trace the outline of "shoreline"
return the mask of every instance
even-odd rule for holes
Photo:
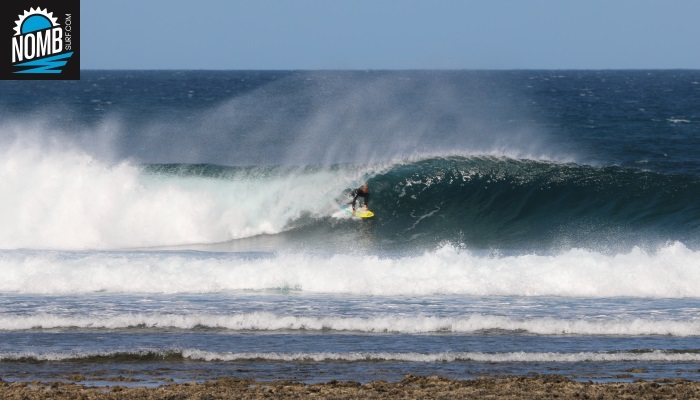
[[[6,382],[0,378],[0,398],[47,399],[152,399],[195,398],[219,399],[236,398],[254,399],[297,398],[319,398],[352,399],[360,398],[393,399],[419,398],[446,399],[456,398],[477,399],[489,398],[514,399],[655,399],[700,398],[700,381],[677,379],[658,379],[653,381],[617,382],[599,383],[575,381],[559,375],[533,375],[524,376],[509,376],[463,380],[442,378],[438,376],[425,376],[407,375],[399,382],[374,381],[363,384],[356,382],[341,382],[333,380],[323,383],[309,384],[287,380],[266,382],[249,379],[223,378],[197,383],[169,383],[154,387],[111,385],[99,386],[85,385],[74,382]]]

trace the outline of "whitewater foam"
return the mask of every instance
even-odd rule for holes
[[[26,293],[78,293],[101,292],[130,293],[214,293],[239,290],[258,290],[281,289],[312,293],[343,293],[369,295],[424,295],[433,294],[489,296],[638,297],[663,298],[700,297],[698,254],[677,241],[652,252],[635,248],[628,252],[610,255],[589,250],[575,249],[552,255],[525,254],[504,256],[479,254],[451,245],[412,256],[393,257],[351,254],[320,255],[312,253],[282,253],[260,256],[231,253],[167,252],[78,252],[0,251],[0,291]]]
[[[100,351],[75,353],[41,352],[20,352],[0,354],[0,361],[8,362],[15,361],[78,361],[97,358],[106,359],[113,357],[124,359],[130,356],[136,359],[149,358],[163,360],[167,358],[211,362],[259,361],[284,362],[388,362],[435,363],[470,362],[503,363],[518,363],[550,362],[565,363],[600,362],[700,362],[700,354],[693,352],[684,353],[655,350],[640,352],[583,352],[571,353],[549,352],[505,352],[501,353],[461,352],[418,353],[414,352],[399,353],[395,352],[350,352],[346,353],[332,352],[305,353],[253,352],[245,353],[213,352],[194,349],[173,350],[144,349],[136,352],[112,351]]]
[[[0,174],[3,184],[0,194],[0,248],[69,249],[116,249],[221,242],[263,234],[272,234],[284,230],[287,224],[304,214],[329,215],[334,208],[334,199],[350,184],[359,182],[368,170],[352,168],[335,171],[325,169],[289,169],[282,173],[266,175],[259,171],[243,171],[221,179],[148,173],[144,168],[127,161],[112,163],[102,161],[81,150],[67,146],[49,147],[24,140],[15,142],[0,152]]]
[[[216,353],[191,350],[182,352],[184,357],[195,360],[214,361],[262,360],[291,362],[296,361],[343,361],[348,362],[381,361],[422,362],[452,362],[465,361],[499,363],[514,362],[565,362],[569,363],[578,362],[619,361],[672,361],[691,362],[700,360],[700,354],[694,353],[670,353],[662,351],[655,351],[644,353],[630,353],[626,352],[610,353],[583,352],[579,353],[558,353],[548,352],[544,353],[524,352],[491,353],[471,352],[446,352],[425,354],[421,353],[338,353],[329,352],[321,353]]]
[[[675,320],[648,318],[621,318],[617,317],[565,319],[548,317],[528,318],[474,314],[455,317],[438,317],[421,315],[405,316],[341,317],[283,315],[267,312],[254,312],[229,315],[183,314],[154,314],[132,313],[107,316],[63,316],[52,314],[40,314],[25,316],[0,316],[0,330],[8,331],[46,329],[103,329],[110,330],[133,329],[177,329],[190,330],[195,328],[234,331],[318,331],[421,334],[432,333],[451,333],[464,334],[495,330],[545,335],[616,335],[621,336],[666,335],[683,337],[700,335],[700,321],[696,319],[686,320]]]

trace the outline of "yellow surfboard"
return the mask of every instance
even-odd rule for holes
[[[356,210],[354,217],[365,219],[374,217],[374,213],[373,212],[368,210],[364,210],[360,208]],[[344,205],[340,207],[342,209],[349,214],[352,215],[352,210],[353,212],[351,205]]]

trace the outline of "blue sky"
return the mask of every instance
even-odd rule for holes
[[[81,6],[81,68],[86,69],[595,69],[700,68],[700,0],[394,0],[83,0]]]

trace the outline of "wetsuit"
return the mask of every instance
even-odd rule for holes
[[[356,208],[357,197],[362,197],[364,201],[364,205],[368,207],[369,198],[369,194],[368,192],[364,192],[360,188],[353,190],[350,195],[353,197],[352,205],[352,209],[355,210]]]

